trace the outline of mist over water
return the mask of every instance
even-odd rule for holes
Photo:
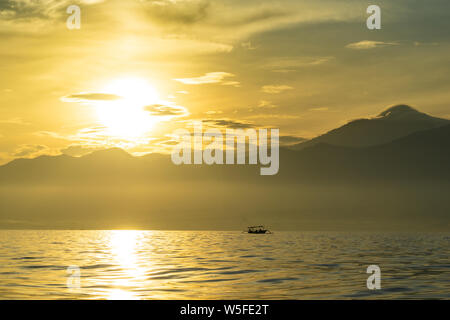
[[[314,232],[276,232],[271,235],[252,235],[231,231],[90,231],[2,230],[0,234],[0,299],[298,299],[401,298],[450,298],[450,233],[350,233]],[[368,290],[366,286],[366,268],[373,264],[381,267],[381,290]],[[81,271],[81,289],[71,289],[67,288],[68,266],[78,266]]]

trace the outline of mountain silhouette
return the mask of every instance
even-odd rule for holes
[[[357,147],[366,147],[386,143],[405,136],[417,131],[425,130],[440,127],[450,123],[450,120],[433,117],[406,105],[396,105],[382,112],[378,116],[371,118],[354,120],[342,126],[310,140],[295,145],[290,148],[298,150],[320,143],[325,143],[338,146]]]
[[[121,184],[139,181],[144,184],[150,181],[186,181],[223,180],[239,182],[243,180],[250,181],[278,182],[302,180],[319,181],[362,180],[431,179],[444,180],[450,177],[449,165],[450,155],[450,124],[439,127],[419,131],[383,144],[365,147],[353,147],[341,146],[325,143],[317,143],[298,150],[280,148],[280,172],[274,177],[260,177],[259,172],[259,165],[212,165],[185,165],[177,166],[172,163],[169,155],[151,154],[139,157],[135,157],[118,148],[97,151],[78,158],[66,155],[54,156],[43,156],[33,159],[17,159],[0,167],[0,185],[11,184],[28,184],[48,182],[63,184],[69,184],[86,182],[93,183],[110,183],[116,181]]]
[[[284,151],[284,161],[280,165],[280,174],[282,167],[285,174],[293,179],[302,179],[331,181],[335,179],[358,180],[377,180],[390,181],[394,180],[401,181],[419,179],[439,181],[450,181],[450,124],[441,127],[415,132],[409,135],[384,144],[367,147],[346,147],[320,143],[311,146],[297,151]]]
[[[175,229],[234,229],[242,227],[241,222],[263,220],[276,229],[337,230],[450,230],[450,124],[445,120],[431,117],[406,106],[398,106],[384,111],[377,118],[364,120],[355,132],[379,133],[377,141],[387,140],[383,130],[389,127],[386,123],[399,124],[403,129],[396,132],[404,135],[386,142],[368,146],[343,146],[319,141],[299,150],[280,148],[280,170],[276,176],[259,176],[260,165],[174,165],[168,155],[156,154],[135,157],[118,148],[98,151],[78,158],[65,155],[40,157],[33,159],[17,159],[0,167],[0,228],[62,228],[97,229],[120,228]],[[428,127],[405,134],[406,129]],[[335,130],[347,131],[344,126]]]

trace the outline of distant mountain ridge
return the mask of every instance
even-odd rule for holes
[[[354,120],[342,126],[310,140],[291,146],[292,150],[300,150],[319,143],[325,143],[338,146],[357,147],[364,147],[377,145],[389,142],[399,138],[404,137],[414,132],[441,127],[445,125],[450,124],[450,120],[433,117],[406,105],[396,105],[382,112],[377,117],[371,118]]]
[[[0,167],[0,228],[81,229],[138,228],[155,229],[213,229],[238,230],[252,221],[263,221],[277,229],[318,230],[425,230],[450,231],[450,124],[416,131],[385,143],[368,146],[341,146],[319,141],[299,150],[280,148],[280,170],[276,176],[260,176],[259,165],[174,165],[168,155],[150,154],[137,158],[118,148],[99,151],[77,158],[66,155],[54,156],[43,156],[33,159],[17,159]],[[378,116],[384,122],[413,121],[424,116],[403,107],[387,110]],[[368,120],[371,124],[379,120]],[[425,115],[425,121],[431,120]]]
[[[275,181],[320,181],[377,180],[432,179],[450,181],[450,124],[441,127],[415,132],[409,135],[381,145],[355,148],[322,143],[315,144],[300,150],[280,148],[280,172],[274,177],[260,177],[259,172],[259,165],[238,165],[234,166],[220,165],[173,165],[169,155],[153,154],[139,157],[135,157],[118,148],[96,151],[90,154],[77,158],[65,155],[55,156],[43,156],[33,159],[18,159],[0,167],[0,185],[11,184],[42,183],[70,184],[76,182],[109,183],[116,180],[123,184],[130,182],[149,183],[158,180],[184,181],[221,180],[238,182],[242,180]]]
[[[297,148],[286,147],[280,149],[280,173],[271,180],[320,179],[318,180],[348,177],[394,179],[400,175],[406,176],[405,170],[415,164],[415,172],[409,172],[410,177],[418,177],[425,178],[428,174],[435,178],[447,177],[447,170],[450,146],[450,121],[430,116],[405,105],[398,105],[381,112],[376,118],[356,120],[309,141],[301,143]],[[66,155],[54,156],[43,156],[33,159],[17,159],[0,167],[0,184],[46,180],[71,182],[86,179],[101,181],[100,176],[106,180],[117,179],[129,180],[140,179],[213,179],[218,176],[228,180],[241,178],[254,179],[259,176],[256,166],[207,166],[187,165],[177,166],[172,163],[169,156],[160,154],[151,154],[136,158],[119,147],[105,150],[99,150],[77,158]],[[349,134],[357,135],[349,140]]]
[[[314,180],[319,179],[323,181],[348,180],[357,180],[412,181],[417,179],[435,181],[450,181],[450,124],[441,127],[415,132],[409,135],[384,144],[366,147],[346,147],[323,143],[319,143],[297,151],[292,151],[293,156],[287,156],[289,160],[284,163],[284,170],[288,172],[291,178]]]

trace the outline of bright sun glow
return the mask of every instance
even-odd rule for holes
[[[149,112],[144,111],[145,106],[157,103],[159,98],[155,89],[146,80],[139,78],[121,78],[110,83],[103,88],[102,92],[116,95],[122,98],[112,101],[104,101],[96,103],[96,110],[97,116],[101,124],[105,126],[109,134],[116,137],[130,139],[142,137],[147,132],[151,130],[156,121],[155,117],[152,117]]]

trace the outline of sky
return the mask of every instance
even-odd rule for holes
[[[205,127],[228,128],[280,128],[281,141],[297,142],[304,138],[311,138],[344,124],[351,119],[375,116],[391,105],[405,103],[438,117],[450,118],[450,76],[448,72],[450,63],[450,2],[446,0],[347,1],[311,0],[262,1],[258,0],[131,0],[127,1],[111,0],[0,0],[0,165],[19,157],[66,154],[76,156],[108,147],[120,147],[136,155],[152,152],[168,152],[175,142],[173,133],[177,128],[190,128],[193,121],[202,120]],[[367,6],[377,4],[381,9],[381,30],[367,30]],[[68,7],[74,4],[81,8],[81,29],[69,30],[66,25]]]

